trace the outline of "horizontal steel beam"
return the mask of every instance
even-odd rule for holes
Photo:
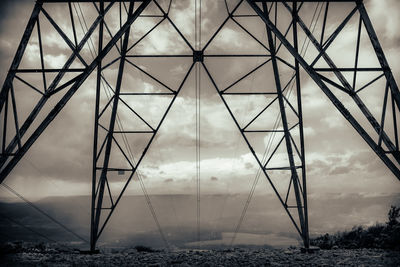
[[[375,72],[382,71],[385,69],[381,68],[314,68],[315,71],[324,72],[338,71],[347,72],[362,71],[371,72]]]
[[[82,72],[86,70],[83,68],[79,68],[77,69],[14,69],[10,70],[10,72],[21,73],[34,73],[49,72],[53,72],[57,73],[62,72]]]

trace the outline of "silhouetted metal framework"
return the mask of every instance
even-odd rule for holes
[[[305,248],[309,246],[305,157],[301,91],[301,69],[313,80],[338,110],[398,179],[400,175],[399,165],[400,161],[397,120],[400,102],[399,90],[362,1],[274,1],[252,0],[224,1],[226,8],[225,18],[208,40],[199,45],[192,43],[170,16],[171,1],[79,1],[43,0],[36,3],[1,91],[0,110],[2,130],[0,168],[0,183],[6,178],[24,155],[59,113],[92,72],[96,71],[96,95],[93,157],[91,227],[91,250],[95,249],[96,243],[143,159],[177,97],[195,68],[199,66],[217,92],[293,224],[303,240]],[[263,49],[262,53],[208,53],[208,49],[228,23],[232,23],[253,42]],[[169,25],[188,52],[176,54],[137,53],[136,47],[163,24]],[[328,55],[329,49],[353,17],[359,18],[356,39],[355,56],[347,67],[340,67],[333,58]],[[231,80],[227,86],[220,83],[210,68],[211,62],[224,58],[256,58],[263,61],[239,77]],[[41,32],[40,25],[45,20],[70,49],[70,55],[61,68],[46,68],[43,40],[47,33]],[[167,77],[159,77],[136,61],[146,58],[161,59],[173,66],[175,60],[184,60],[187,66],[178,83],[172,86],[165,81]],[[129,98],[142,97],[154,98],[161,97],[167,102],[157,123],[152,122],[130,103]],[[246,122],[240,120],[235,110],[241,109],[243,105],[232,104],[231,99],[246,96],[262,99],[266,104]],[[77,33],[78,24],[73,14],[76,2],[90,2],[97,15],[89,26],[80,22],[83,34],[80,39]],[[273,78],[266,86],[269,90],[254,91],[245,86],[238,87],[244,80],[267,66]],[[18,87],[33,91],[39,98],[22,121],[17,106],[18,98],[15,93]],[[66,3],[73,34],[68,36],[59,24],[52,18],[50,6],[56,3]],[[370,106],[359,96],[383,80],[385,85],[381,88],[382,103],[378,119],[371,110],[377,108]],[[372,67],[361,67],[360,56],[363,45],[362,32],[366,32],[379,65]],[[134,70],[159,87],[158,91],[146,91],[141,86],[124,81],[124,73]],[[26,68],[20,64],[26,52],[27,45],[33,35],[39,47],[37,65]],[[316,34],[314,25],[307,26],[309,12],[302,13],[307,2],[315,2],[324,19]],[[333,25],[327,20],[331,5],[336,2],[345,2],[351,8],[344,18]],[[271,149],[262,153],[257,152],[252,135],[278,136],[279,142],[269,144]],[[264,26],[267,43],[254,34],[253,28],[240,22],[240,18],[258,18],[257,23]],[[146,18],[159,19],[139,37],[135,36],[135,20]],[[275,107],[278,112],[277,119],[268,117],[272,124],[261,124],[256,122]],[[305,56],[300,41],[308,41],[315,52],[313,56]],[[146,144],[133,152],[128,144],[133,138]],[[116,194],[111,192],[110,181],[122,181],[123,185]],[[277,185],[284,180],[273,178],[277,173],[288,180],[286,190],[282,191]],[[357,81],[357,76],[369,74],[369,81],[360,86]],[[276,161],[280,148],[286,153],[286,159]],[[113,34],[110,20],[119,21],[117,29]],[[34,74],[41,82],[40,86],[28,80]],[[355,109],[347,106],[353,102],[360,113],[355,116]],[[250,11],[246,14],[238,12],[244,5]],[[53,98],[57,99],[54,106],[45,105]],[[89,47],[92,58],[83,52]],[[115,74],[113,78],[107,77],[106,72]],[[335,27],[328,35],[328,26]],[[274,166],[273,161],[286,164]],[[125,120],[127,112],[131,115]]]

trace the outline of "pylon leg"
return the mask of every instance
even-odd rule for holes
[[[284,135],[286,146],[287,154],[289,162],[291,173],[291,178],[293,186],[295,193],[298,215],[300,223],[301,230],[301,234],[305,247],[309,247],[308,240],[308,231],[306,230],[303,206],[303,199],[304,195],[300,191],[300,180],[298,176],[293,154],[294,153],[289,129],[288,124],[285,108],[284,98],[282,90],[281,83],[279,75],[279,69],[277,63],[276,52],[276,48],[273,40],[273,36],[270,28],[266,27],[269,46],[273,68],[274,75],[276,88],[278,94],[278,98],[282,123],[284,130]],[[267,7],[265,2],[263,2],[263,8],[264,14],[268,19],[268,12]],[[299,98],[302,96],[298,95],[297,97]]]
[[[254,10],[282,43],[290,53],[299,63],[304,69],[307,73],[327,96],[334,105],[338,110],[360,135],[364,140],[375,152],[378,156],[386,165],[400,181],[400,170],[393,160],[389,158],[385,150],[374,141],[374,140],[360,124],[356,118],[345,108],[341,102],[332,92],[324,82],[321,77],[312,66],[309,65],[304,59],[296,50],[293,46],[285,37],[268,17],[266,17],[264,13],[254,1],[247,0],[248,3]],[[388,152],[394,155],[398,155],[398,148],[394,151],[390,151]]]

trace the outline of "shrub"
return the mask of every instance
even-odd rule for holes
[[[365,229],[361,226],[354,226],[351,231],[339,232],[333,235],[326,234],[309,240],[311,245],[320,247],[322,249],[331,249],[334,247],[346,249],[369,248],[378,248],[400,250],[400,208],[393,206],[392,205],[388,213],[388,220],[386,224],[377,224]]]
[[[140,245],[133,247],[139,252],[155,252],[155,250],[150,247]]]
[[[400,216],[400,207],[392,206],[391,207],[388,213],[388,220],[387,224],[390,226],[395,226],[400,224],[400,220],[399,222]]]

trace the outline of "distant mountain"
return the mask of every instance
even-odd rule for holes
[[[336,195],[309,196],[309,211],[310,231],[311,235],[348,229],[355,225],[369,225],[386,220],[390,205],[400,205],[400,194],[371,196],[354,194],[350,195]],[[236,245],[274,246],[279,247],[299,244],[299,238],[287,215],[275,196],[268,195],[254,196],[235,241]],[[159,233],[143,196],[125,196],[121,200],[100,240],[99,245],[110,246],[130,246],[139,244],[155,247],[162,247],[163,243]],[[8,201],[4,200],[0,204],[0,241],[15,240],[31,241],[44,239],[17,224],[21,224],[53,240],[67,242],[74,242],[78,239],[25,203]],[[196,223],[196,195],[151,195],[151,200],[161,226],[169,243],[178,248],[197,246]],[[236,195],[202,195],[201,200],[201,242],[203,246],[215,247],[224,246],[229,244],[248,195],[238,194]],[[90,216],[90,196],[76,196],[72,197],[48,197],[34,203],[40,208],[78,234],[89,240]],[[105,200],[104,207],[109,206],[109,200]]]

